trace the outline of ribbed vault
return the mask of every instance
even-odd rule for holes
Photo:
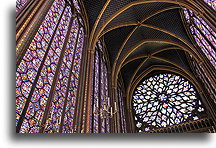
[[[103,38],[107,47],[112,71],[112,84],[114,87],[117,83],[118,76],[121,72],[122,74],[126,88],[128,92],[133,83],[135,78],[141,74],[146,69],[152,66],[157,65],[174,67],[186,72],[187,73],[192,74],[191,70],[189,67],[185,53],[193,55],[197,60],[201,60],[197,53],[196,49],[191,42],[187,34],[181,18],[180,9],[182,6],[187,7],[197,12],[202,9],[193,3],[188,3],[184,1],[172,1],[168,0],[164,1],[157,1],[149,0],[145,1],[123,0],[104,0],[99,2],[94,1],[84,0],[84,5],[86,6],[86,10],[89,16],[90,20],[89,19],[91,33],[90,40],[94,42],[95,37]]]
[[[89,48],[94,51],[95,44],[99,38],[103,39],[106,45],[108,51],[111,69],[112,88],[116,87],[119,76],[122,76],[127,94],[127,99],[131,98],[131,94],[135,86],[146,76],[150,73],[157,73],[163,71],[167,71],[180,74],[185,77],[195,85],[195,87],[199,87],[199,86],[191,69],[188,60],[187,55],[192,55],[198,63],[203,60],[187,33],[183,21],[181,8],[185,7],[194,11],[194,13],[198,14],[209,20],[216,20],[212,16],[204,13],[205,11],[200,6],[193,2],[182,0],[175,1],[171,0],[103,0],[99,1],[91,0],[83,0],[87,11],[91,19],[89,20],[91,33],[90,34],[90,43]],[[129,109],[131,107],[127,104]]]

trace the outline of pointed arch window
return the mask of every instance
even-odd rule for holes
[[[55,0],[44,19],[36,34],[25,53],[20,63],[18,64],[16,72],[16,118],[17,132],[24,133],[36,133],[40,132],[51,133],[61,132],[66,133],[73,133],[73,128],[74,111],[76,104],[76,100],[81,62],[84,38],[84,29],[79,20],[83,20],[79,16],[72,11],[74,6],[67,1],[63,0]]]
[[[119,116],[121,131],[122,133],[126,133],[127,132],[126,127],[126,121],[125,108],[125,104],[123,94],[123,86],[121,86],[120,83],[117,89],[118,104],[119,110],[118,108],[119,112]]]
[[[93,82],[93,86],[92,105],[92,118],[91,129],[93,133],[110,133],[110,122],[109,115],[104,112],[110,104],[110,100],[108,92],[108,73],[107,64],[105,56],[105,50],[104,46],[100,40],[97,43],[97,45],[94,58],[94,67]]]
[[[190,61],[191,67],[193,70],[195,74],[200,81],[205,87],[207,91],[206,95],[208,93],[210,96],[209,100],[211,100],[211,99],[215,102],[216,97],[215,90],[216,85],[215,83],[215,79],[211,79],[211,76],[207,73],[205,69],[204,69],[202,64],[198,64],[196,60],[194,59],[192,55],[189,57],[191,62]]]
[[[203,111],[204,113],[204,108],[192,84],[184,78],[180,76],[166,73],[164,74],[155,75],[145,80],[140,84],[139,84],[134,93],[133,98],[133,106],[137,131],[145,132],[159,128],[162,128],[179,124],[185,122],[201,119],[202,115]]]
[[[194,39],[205,55],[210,61],[213,66],[215,67],[216,65],[215,60],[216,62],[216,51],[215,53],[216,45],[216,34],[210,26],[201,18],[193,13],[194,12],[185,8],[183,9],[185,16],[186,20],[189,25],[190,32],[191,32],[194,38]]]

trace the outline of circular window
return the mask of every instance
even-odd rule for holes
[[[160,74],[149,78],[142,82],[136,89],[133,96],[133,108],[135,112],[135,116],[136,126],[140,131],[147,131],[152,130],[158,128],[170,126],[182,123],[183,122],[199,119],[199,112],[203,112],[204,108],[202,107],[202,103],[197,98],[196,92],[193,86],[185,79],[179,76],[172,74]]]

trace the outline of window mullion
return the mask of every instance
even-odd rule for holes
[[[102,112],[101,103],[101,65],[102,67],[101,62],[102,58],[101,60],[101,54],[100,50],[98,50],[99,62],[99,70],[98,68],[99,72],[99,76],[98,81],[99,79],[98,88],[99,88],[98,95],[98,101],[99,107],[98,105],[99,111],[99,120],[98,121],[99,133],[101,133],[102,129],[102,121],[101,117],[102,119],[101,115],[102,116],[101,112],[102,114],[101,110]]]
[[[203,32],[201,29],[200,31],[200,29],[197,25],[197,24],[193,22],[195,24],[193,26],[198,30],[205,39],[209,44],[212,48],[212,50],[213,48],[215,52],[215,48],[212,43],[212,42],[209,41],[209,40]]]
[[[60,127],[60,133],[62,133],[63,129],[63,123],[65,115],[65,112],[67,104],[68,100],[67,102],[69,91],[70,86],[71,88],[71,82],[70,84],[72,76],[74,76],[73,71],[72,73],[74,60],[75,59],[75,55],[77,47],[78,40],[80,35],[80,27],[79,27],[77,32],[78,32],[75,44],[74,49],[72,60],[70,69],[70,73],[69,78],[67,84],[68,84],[67,86],[66,95],[65,97],[63,110],[62,115],[62,119]],[[72,17],[72,20],[76,19],[74,18],[76,17]],[[76,105],[77,107],[77,102]],[[76,114],[75,112],[74,114]]]
[[[94,133],[94,123],[95,119],[94,121],[94,115],[97,113],[93,111],[97,110],[96,109],[96,107],[95,109],[96,105],[94,102],[95,97],[94,99],[95,91],[94,92],[95,88],[95,64],[96,62],[95,61],[96,57],[95,59],[95,55],[94,53],[94,57],[93,64],[94,62],[93,66],[92,71],[93,69],[92,85],[93,86],[92,89],[92,97],[91,95],[92,102],[91,100],[92,104],[92,108],[91,111],[92,109],[91,125],[92,123],[91,128],[91,132]]]
[[[24,108],[20,118],[17,125],[16,131],[19,132],[23,121],[25,117],[26,112],[28,108],[28,106],[30,102],[31,98],[36,86],[38,80],[41,73],[41,71],[44,65],[46,59],[50,50],[51,50],[50,47],[51,49],[51,44],[53,40],[59,25],[62,18],[65,10],[66,8],[66,6],[65,6],[61,15],[57,24],[50,40],[50,42],[47,48],[42,61],[38,70],[36,77],[34,81],[30,92],[28,97]]]
[[[208,27],[205,27],[214,38],[216,37],[215,34],[213,34],[213,32],[212,32],[213,30],[209,30]],[[196,16],[192,16],[197,18],[199,20],[203,26],[206,26],[206,24],[203,23],[204,20],[202,21],[198,18]],[[208,25],[208,24],[207,24]]]
[[[206,54],[208,53],[214,60],[215,62],[216,57],[212,57],[214,56],[209,52],[208,47],[206,47],[205,43],[204,45],[202,40],[200,40],[200,39],[195,32],[194,36],[200,41],[200,45],[201,43],[202,45],[205,49],[207,53]],[[208,59],[207,55],[205,55],[208,60],[210,61],[210,59]],[[202,48],[201,46],[200,48]],[[202,52],[203,52],[203,51],[202,50]]]
[[[63,57],[64,59],[65,52],[69,37],[71,28],[73,21],[73,16],[70,20],[66,36],[65,37],[64,44],[61,51],[61,55],[60,55],[56,70],[53,80],[53,81],[50,92],[49,95],[50,93],[47,103],[45,111],[42,122],[42,125],[46,123],[48,118],[51,106],[52,101],[54,96],[56,85],[57,81],[58,83],[58,78],[60,73],[60,69],[63,62]],[[44,132],[45,128],[46,127],[42,127],[40,132]],[[64,119],[62,118],[61,118],[62,120]],[[66,98],[65,99],[66,101]]]

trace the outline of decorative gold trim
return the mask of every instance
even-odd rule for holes
[[[37,5],[33,10],[26,20],[24,22],[22,25],[22,26],[16,33],[16,39],[17,41],[23,31],[27,26],[28,25],[29,25],[31,19],[32,21],[32,19],[36,12],[37,10],[38,12],[39,8],[44,1],[44,0],[41,1],[40,0],[38,4],[35,5]],[[31,28],[35,21],[32,23],[31,22],[31,26],[28,28],[32,29]]]
[[[112,0],[107,0],[105,4],[99,14],[95,22],[90,35],[90,39],[89,40],[91,44],[93,42],[95,32],[97,28],[95,27],[97,27],[100,20],[107,7],[111,1]],[[93,45],[89,47],[92,49],[95,47],[98,37],[95,41],[94,39],[94,44],[92,44]]]
[[[157,70],[161,70],[173,72],[178,74],[184,77],[194,85],[198,92],[202,91],[202,89],[198,82],[197,81],[191,74],[187,73],[186,73],[183,71],[181,69],[169,66],[161,65],[156,65],[152,66],[147,69],[142,73],[135,79],[133,84],[131,86],[131,90],[130,88],[129,95],[127,97],[128,102],[127,106],[130,110],[131,108],[131,99],[135,88],[142,79],[146,76],[153,71]]]
[[[192,10],[197,14],[201,13],[202,11],[203,13],[203,9],[197,5],[195,4],[197,3],[193,3],[193,5],[189,2],[187,0],[186,2],[182,0],[178,2],[177,1],[169,0],[142,0],[138,1],[132,2],[126,5],[120,9],[107,19],[103,25],[102,25],[98,31],[94,32],[94,36],[92,40],[91,41],[93,48],[94,46],[95,45],[97,40],[104,29],[111,21],[123,12],[129,8],[135,5],[143,4],[146,3],[163,2],[171,3],[180,5]],[[193,6],[194,5],[195,8],[193,8]],[[196,7],[198,9],[195,9]]]
[[[161,52],[169,50],[183,50],[181,48],[174,46],[172,47],[171,47],[159,49],[156,51],[152,53],[151,52],[151,56],[152,56]],[[149,57],[146,55],[141,55],[136,57],[135,57],[131,59],[127,59],[129,60],[125,59],[127,60],[123,63],[121,69],[123,67],[134,60],[136,60],[142,58]]]
[[[131,53],[144,44],[148,42],[158,42],[167,43],[173,45],[179,46],[181,49],[186,51],[192,55],[193,55],[196,60],[197,60],[196,54],[191,52],[193,52],[193,49],[192,51],[187,47],[176,42],[164,40],[163,39],[155,40],[149,39],[151,40],[144,40],[139,43],[129,50],[125,56],[123,57],[118,66],[116,70],[115,68],[115,72],[113,69],[113,74],[112,76],[113,80],[112,80],[114,85],[115,83],[116,85],[117,75],[119,72],[121,68],[121,66],[126,59]]]
[[[194,125],[195,122],[197,124],[203,122],[201,121],[207,122],[208,118],[202,118],[202,119],[191,121],[189,121],[185,123],[185,122],[175,125],[166,127],[160,128],[146,132],[142,132],[145,133],[149,133],[158,132],[170,129],[170,130],[178,128],[184,126],[188,125],[189,127],[191,123],[192,124]],[[188,131],[187,129],[186,133],[189,132],[193,131],[194,130],[190,130]],[[205,128],[207,128],[206,126]],[[174,133],[176,133],[175,131]]]
[[[183,69],[185,68],[179,65],[178,64],[166,59],[160,57],[152,56],[151,58],[157,59],[162,61],[166,62],[175,66],[174,68],[176,67],[181,70],[192,78],[194,76],[192,76],[193,74],[189,71],[185,69]],[[140,69],[142,67],[138,67],[136,71],[134,72],[133,76],[132,76],[127,89],[127,97],[129,94],[131,85],[132,85],[133,81],[133,79],[134,81],[138,81],[136,80],[141,76],[139,75],[135,80],[134,79],[134,77],[135,77],[137,73]],[[201,85],[196,81],[193,82],[196,83],[197,86],[201,87]],[[148,60],[150,59],[148,58],[141,64],[143,64]]]
[[[155,16],[156,15],[165,11],[174,9],[179,8],[181,7],[179,6],[170,6],[172,7],[168,7],[157,11],[151,14],[150,14],[144,18],[144,19],[139,22],[135,23],[135,22],[128,23],[130,22],[126,23],[121,23],[106,29],[107,30],[103,31],[101,35],[100,36],[100,37],[104,35],[108,32],[121,27],[130,26],[137,26],[135,25],[139,26],[143,24],[141,23],[143,23],[150,18]]]

